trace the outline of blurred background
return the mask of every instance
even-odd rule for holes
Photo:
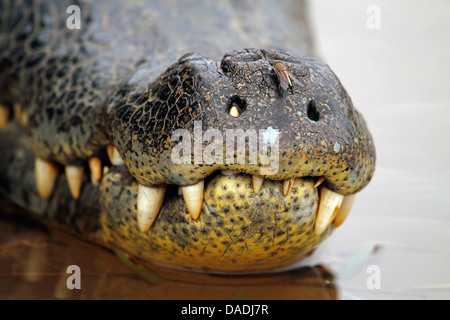
[[[317,54],[331,66],[352,98],[355,106],[363,115],[374,138],[377,150],[377,167],[372,182],[357,196],[351,215],[309,258],[283,272],[237,277],[222,277],[155,268],[141,273],[147,280],[136,274],[143,270],[138,266],[126,267],[114,254],[60,233],[48,233],[34,222],[23,219],[11,221],[6,218],[0,221],[0,299],[308,299],[450,299],[450,83],[449,79],[450,69],[450,2],[445,0],[424,1],[354,0],[316,0],[308,2]],[[68,290],[66,286],[67,269],[75,260],[82,270],[82,290]],[[2,211],[20,210],[2,199]]]
[[[318,53],[336,73],[352,98],[354,105],[363,115],[375,140],[377,152],[377,167],[372,182],[357,196],[352,212],[345,222],[319,250],[323,250],[323,258],[335,256],[336,260],[328,264],[335,274],[345,273],[338,282],[339,298],[397,298],[401,299],[450,298],[450,169],[450,62],[450,2],[443,0],[428,2],[417,0],[413,1],[347,0],[343,1],[319,0],[309,2]],[[368,290],[366,281],[371,274],[366,272],[369,265],[378,265],[381,276],[381,289]],[[350,275],[351,263],[362,263],[364,252],[375,247],[375,251],[360,270]],[[346,255],[351,260],[337,262]],[[317,251],[316,261],[321,260]]]

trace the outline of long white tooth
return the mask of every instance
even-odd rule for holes
[[[119,166],[124,164],[124,162],[121,157],[116,147],[112,146],[113,145],[108,145],[107,148],[107,153],[110,161],[112,165]]]
[[[51,195],[54,189],[57,178],[59,172],[58,167],[54,164],[46,161],[36,157],[35,162],[35,178],[36,182],[37,190],[40,196],[44,199],[48,199]]]
[[[325,231],[328,227],[333,221],[342,203],[344,196],[328,189],[324,187],[320,187],[320,196],[318,208],[316,218],[314,231],[318,235]]]
[[[283,181],[283,193],[285,196],[288,195],[289,192],[294,182],[294,179],[287,179]]]
[[[84,170],[83,166],[79,166],[69,165],[65,167],[65,173],[69,188],[71,194],[74,199],[78,199],[80,195],[80,191],[81,189],[84,171]]]
[[[333,222],[333,224],[337,227],[341,225],[345,220],[349,213],[353,205],[356,196],[357,195],[354,194],[345,196]]]
[[[187,208],[193,220],[197,220],[201,212],[203,202],[204,180],[202,180],[195,185],[181,187],[183,197]]]
[[[8,121],[10,114],[10,110],[9,108],[5,106],[0,104],[0,129],[4,128],[6,125]]]
[[[93,157],[88,160],[91,176],[91,181],[93,185],[97,186],[102,176],[102,166],[101,159],[97,157]]]
[[[166,187],[150,187],[139,185],[138,188],[137,204],[138,224],[140,231],[145,232],[151,227],[155,220],[158,214],[163,203]]]
[[[252,182],[254,193],[257,194],[260,192],[262,185],[264,181],[264,178],[262,177],[257,176],[253,175],[252,178]]]

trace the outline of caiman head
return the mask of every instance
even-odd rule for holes
[[[354,109],[351,100],[338,79],[327,65],[314,58],[296,58],[284,52],[251,49],[227,53],[221,61],[215,61],[194,53],[183,56],[155,81],[144,86],[133,78],[110,99],[107,111],[107,131],[111,144],[109,148],[113,166],[103,178],[100,187],[103,225],[106,240],[141,258],[179,267],[213,271],[237,272],[273,268],[287,265],[305,256],[338,225],[345,219],[356,193],[366,186],[375,171],[375,149],[371,136],[361,115]]]

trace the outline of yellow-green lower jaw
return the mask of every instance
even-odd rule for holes
[[[274,269],[289,265],[308,255],[320,242],[330,234],[334,227],[332,223],[337,217],[343,197],[327,189],[316,187],[314,179],[304,178],[291,179],[290,189],[286,194],[286,183],[265,179],[259,192],[255,193],[251,175],[215,175],[205,181],[203,202],[199,216],[194,220],[185,205],[185,201],[176,188],[168,188],[166,196],[159,212],[150,228],[144,232],[139,226],[137,196],[139,185],[128,177],[124,171],[111,169],[103,179],[101,185],[101,223],[105,235],[104,241],[142,259],[174,267],[213,272],[223,272],[234,273]],[[318,220],[322,224],[318,230]],[[324,208],[334,206],[331,210]]]

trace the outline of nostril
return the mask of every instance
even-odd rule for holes
[[[307,108],[307,115],[310,120],[317,122],[320,118],[320,114],[316,107],[315,102],[314,100],[310,100],[308,103]]]
[[[246,110],[247,104],[245,100],[240,98],[237,96],[232,96],[229,100],[227,104],[227,112],[229,115],[234,117],[238,117]]]

